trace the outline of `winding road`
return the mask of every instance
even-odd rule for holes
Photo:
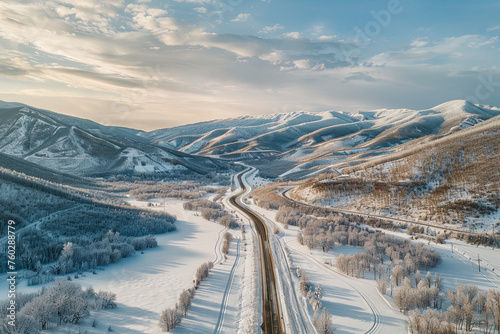
[[[246,192],[246,186],[242,180],[242,176],[246,171],[239,174],[237,178],[241,188],[240,192],[230,198],[230,203],[237,208],[251,219],[255,227],[259,241],[262,285],[262,299],[263,303],[262,314],[262,322],[261,329],[264,334],[284,333],[277,293],[273,258],[269,241],[267,228],[264,222],[257,215],[241,204],[240,197]]]

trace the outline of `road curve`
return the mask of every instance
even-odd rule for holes
[[[230,203],[236,207],[251,219],[255,227],[259,240],[262,284],[262,299],[263,303],[262,314],[262,323],[261,328],[263,333],[268,334],[279,334],[284,333],[277,293],[273,259],[269,242],[267,228],[264,222],[254,213],[239,203],[238,199],[245,193],[246,188],[242,180],[242,176],[247,170],[237,175],[241,189],[240,193],[233,196],[229,199]]]

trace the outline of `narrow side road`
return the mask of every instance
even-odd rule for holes
[[[292,199],[287,193],[294,188],[290,188],[283,192],[282,196],[292,202],[306,206],[310,207],[323,209],[327,209],[331,210],[331,212],[348,214],[362,216],[370,218],[370,217],[377,218],[385,220],[406,223],[411,224],[449,231],[460,233],[468,235],[479,235],[480,233],[451,228],[449,227],[436,225],[432,224],[424,223],[420,221],[415,221],[404,219],[397,218],[365,213],[356,211],[334,208],[330,208],[306,203]]]

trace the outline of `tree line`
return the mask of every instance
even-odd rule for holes
[[[224,209],[222,205],[212,200],[202,199],[190,201],[184,203],[183,206],[185,210],[197,211],[200,210],[200,214],[204,219],[217,222],[222,225],[228,228],[235,228],[239,226],[235,219]]]
[[[195,292],[201,282],[207,277],[208,277],[209,273],[213,268],[213,262],[206,262],[197,268],[193,281],[193,285],[191,288],[183,290],[179,296],[178,301],[173,308],[168,308],[162,311],[160,316],[159,325],[162,331],[168,332],[176,327],[180,323],[182,316],[186,316],[190,307],[195,294]]]
[[[323,334],[333,334],[332,322],[330,314],[327,308],[322,306],[321,299],[323,296],[323,290],[319,283],[316,287],[308,280],[306,272],[300,269],[301,268],[296,268],[295,272],[299,280],[299,289],[303,297],[308,301],[312,308],[314,312],[313,323],[318,333]]]

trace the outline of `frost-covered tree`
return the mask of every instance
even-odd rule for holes
[[[179,313],[184,316],[186,316],[188,310],[191,305],[192,298],[194,297],[194,289],[187,289],[183,290],[179,297],[178,306]]]
[[[486,313],[485,317],[486,319],[486,323],[489,324],[488,315],[492,315],[491,316],[492,327],[496,327],[498,333],[500,333],[500,292],[495,290],[489,290],[487,294],[486,307]]]
[[[306,296],[309,291],[310,291],[311,287],[311,285],[307,277],[307,274],[303,271],[301,271],[300,275],[299,290],[301,291],[302,295]]]
[[[299,232],[297,235],[297,240],[300,245],[304,245],[304,241],[302,232]]]
[[[425,279],[429,288],[431,287],[432,281],[432,276],[430,272],[428,271],[426,275],[426,278]]]
[[[102,290],[95,294],[96,304],[98,309],[108,309],[115,308],[117,307],[116,300],[116,294],[108,291],[102,291]]]
[[[381,278],[377,280],[377,288],[379,292],[383,295],[385,295],[387,290],[387,280],[385,278]]]
[[[404,280],[403,285],[396,293],[394,296],[394,301],[399,309],[406,314],[414,302],[414,292],[412,288],[411,281],[407,276]]]
[[[421,280],[422,279],[420,270],[416,270],[415,274],[414,275],[415,282],[415,286],[419,286],[418,285]]]
[[[320,316],[316,319],[315,324],[316,329],[318,333],[319,334],[332,334],[334,333],[332,328],[331,321],[331,317],[326,307],[322,309],[322,311]]]
[[[23,312],[19,312],[16,317],[15,327],[11,326],[6,323],[5,322],[2,329],[0,332],[6,334],[39,334],[41,329],[41,325],[36,319],[31,316],[27,315]]]
[[[173,308],[170,308],[166,309],[161,313],[160,318],[159,325],[163,332],[168,332],[173,329],[179,324],[180,320],[179,314],[177,308],[177,307]]]
[[[194,286],[196,289],[201,282],[204,279],[208,276],[209,272],[213,267],[213,263],[211,262],[205,262],[207,263],[203,263],[199,268],[198,266],[195,276],[194,282]]]
[[[396,265],[392,270],[391,275],[394,279],[395,285],[398,287],[404,276],[404,268],[400,265]]]

